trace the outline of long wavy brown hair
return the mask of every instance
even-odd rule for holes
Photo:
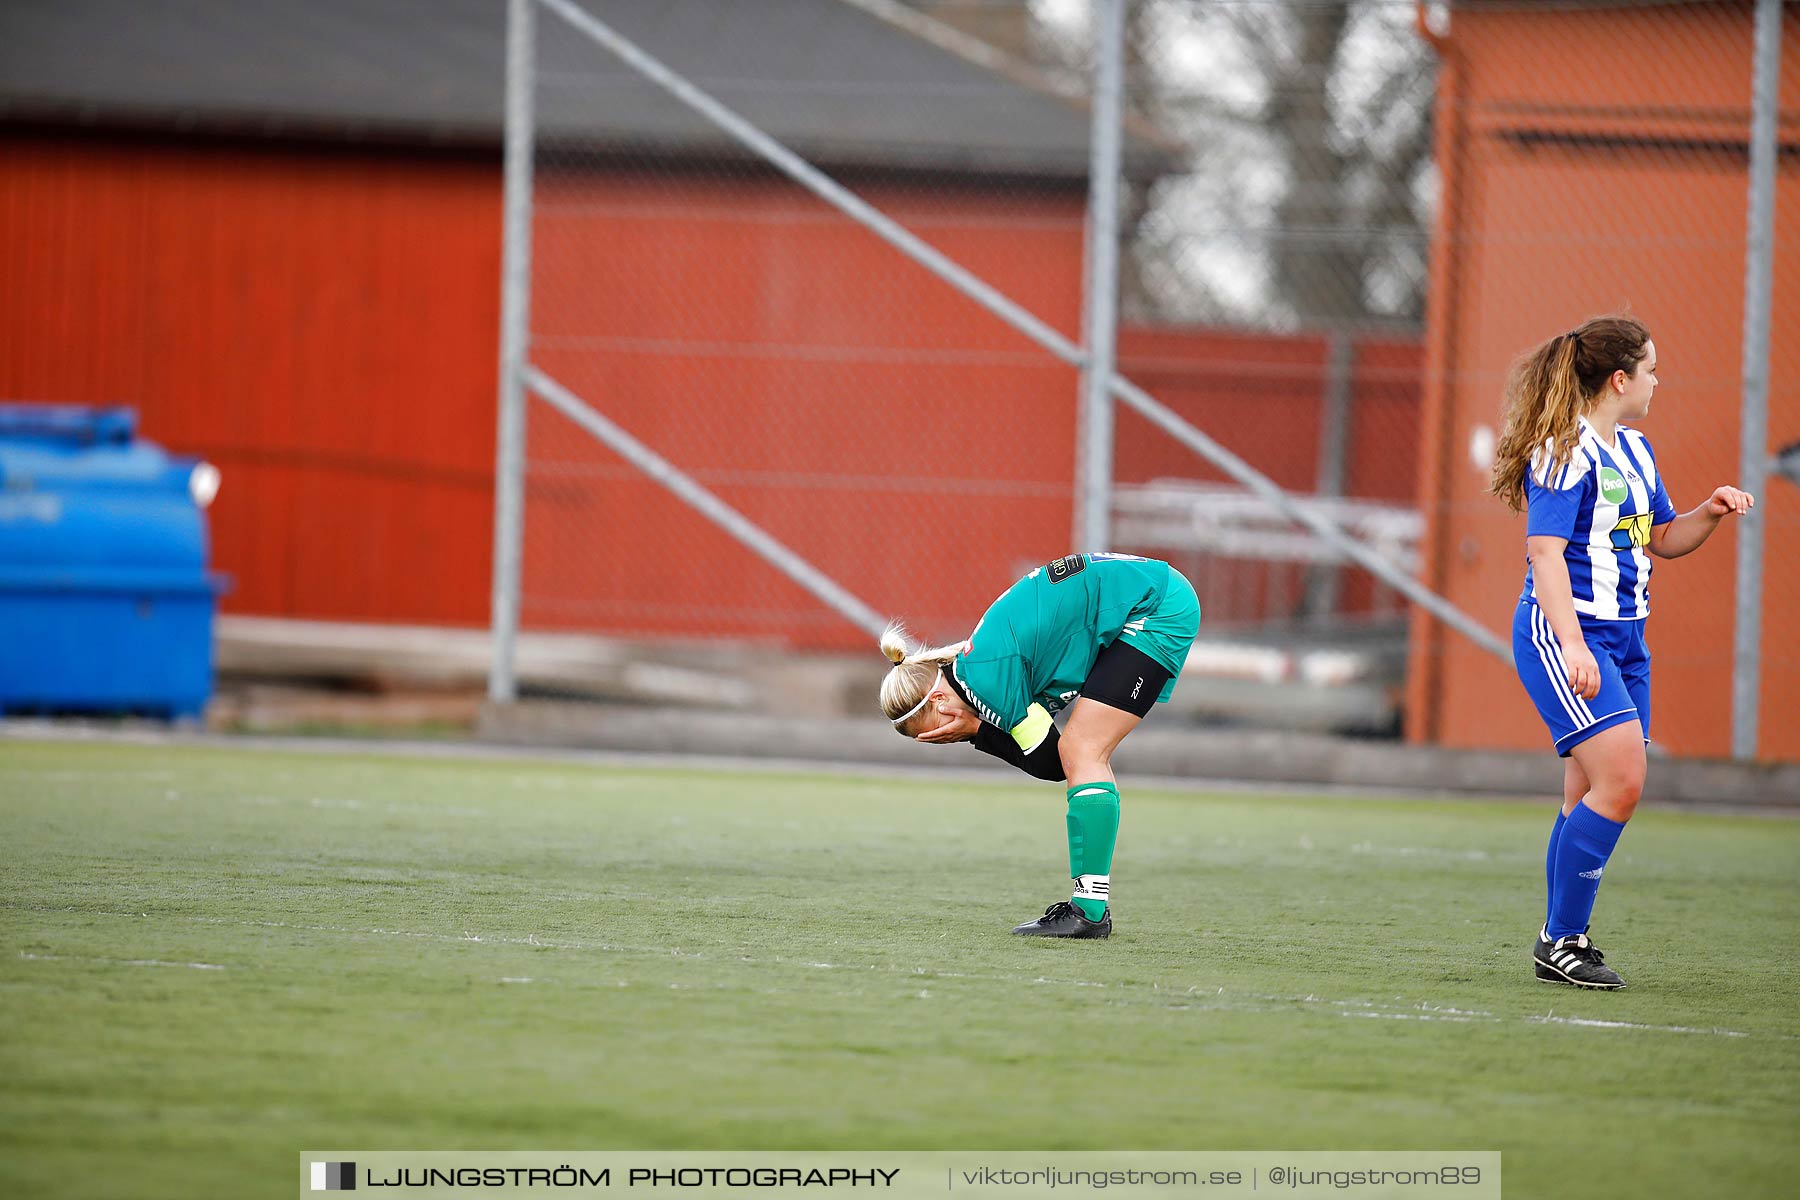
[[[1611,314],[1589,319],[1575,330],[1553,337],[1520,357],[1512,366],[1505,391],[1504,423],[1493,466],[1490,493],[1504,499],[1516,514],[1525,504],[1524,484],[1534,456],[1548,444],[1552,471],[1568,463],[1578,442],[1578,419],[1591,409],[1615,370],[1633,374],[1647,353],[1650,334],[1646,326],[1631,316]]]

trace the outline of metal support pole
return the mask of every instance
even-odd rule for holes
[[[1327,335],[1327,353],[1326,374],[1321,395],[1320,439],[1316,473],[1315,494],[1322,498],[1338,498],[1343,495],[1351,429],[1350,418],[1354,372],[1354,341],[1340,330]],[[1327,620],[1335,611],[1338,603],[1341,569],[1336,563],[1321,563],[1314,566],[1309,575],[1305,605],[1306,614],[1315,621]]]
[[[1782,5],[1779,0],[1759,0],[1756,8],[1745,276],[1739,487],[1761,497],[1767,475],[1767,411],[1773,271],[1773,239]],[[1739,760],[1755,759],[1758,746],[1764,526],[1759,510],[1753,509],[1737,523],[1737,540],[1732,707],[1732,755]]]
[[[1080,410],[1075,548],[1100,551],[1109,548],[1114,456],[1114,416],[1108,384],[1115,369],[1118,273],[1118,223],[1125,0],[1098,0],[1095,9],[1095,59],[1090,150],[1090,184],[1086,232],[1086,286],[1084,294],[1084,342],[1087,359],[1080,376]]]
[[[523,373],[526,364],[530,300],[535,14],[535,0],[509,0],[505,97],[503,257],[491,615],[492,651],[488,692],[489,701],[508,702],[516,698],[515,653],[520,611],[526,406]]]

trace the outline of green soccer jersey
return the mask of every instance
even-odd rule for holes
[[[1066,556],[1030,572],[992,603],[951,666],[955,680],[980,719],[1012,734],[1029,750],[1049,727],[1048,715],[1068,705],[1078,694],[1100,651],[1127,630],[1141,631],[1144,619],[1161,607],[1175,574],[1166,562],[1122,554],[1096,553]],[[1163,662],[1173,675],[1180,673],[1182,661]],[[1041,706],[1042,714],[1031,713],[1033,704]],[[1146,645],[1153,658],[1162,658]]]

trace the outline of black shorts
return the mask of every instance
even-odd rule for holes
[[[1131,645],[1117,640],[1101,649],[1080,690],[1081,696],[1140,717],[1147,714],[1172,676],[1168,669]]]

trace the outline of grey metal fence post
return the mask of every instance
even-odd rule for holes
[[[1326,374],[1321,394],[1321,431],[1316,473],[1315,494],[1322,498],[1340,498],[1344,493],[1351,427],[1351,408],[1355,363],[1355,344],[1350,336],[1339,329],[1327,334]],[[1309,573],[1304,610],[1315,623],[1327,620],[1335,613],[1338,602],[1341,569],[1335,562],[1317,564]]]
[[[1090,146],[1090,183],[1086,232],[1086,283],[1084,295],[1084,346],[1087,357],[1080,376],[1081,392],[1077,473],[1079,482],[1075,528],[1075,550],[1109,549],[1114,457],[1114,416],[1109,384],[1114,371],[1116,348],[1118,257],[1118,202],[1120,163],[1125,0],[1099,0],[1095,7],[1095,64]]]
[[[526,405],[523,375],[527,352],[530,288],[535,22],[536,0],[509,0],[505,97],[504,193],[502,290],[491,615],[492,656],[487,695],[492,702],[508,702],[516,698],[515,652],[520,610]]]
[[[1740,487],[1761,497],[1767,475],[1767,404],[1773,271],[1773,232],[1781,23],[1781,0],[1759,0],[1756,8],[1746,250],[1740,439]],[[1732,755],[1739,760],[1756,757],[1758,742],[1763,571],[1763,517],[1754,509],[1738,523],[1732,707]]]

